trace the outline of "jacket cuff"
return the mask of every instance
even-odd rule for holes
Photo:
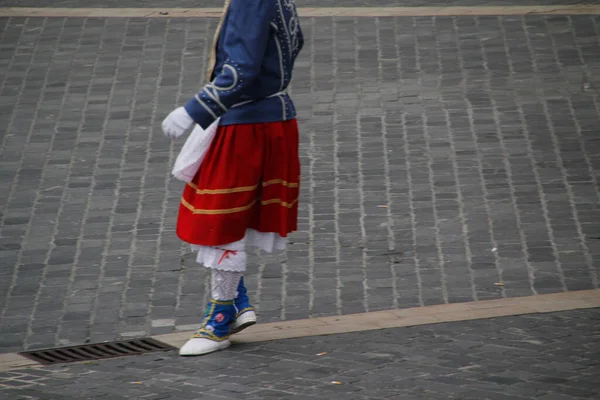
[[[209,112],[204,106],[200,104],[198,100],[194,97],[187,102],[184,107],[187,112],[194,121],[204,129],[206,130],[218,117],[214,111]]]

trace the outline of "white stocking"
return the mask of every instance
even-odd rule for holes
[[[229,301],[235,299],[239,282],[243,274],[240,272],[212,269],[211,274],[211,297],[216,300],[225,301]]]

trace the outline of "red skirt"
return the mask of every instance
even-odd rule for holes
[[[206,246],[216,246],[239,241],[244,237],[247,229],[253,229],[262,232],[273,232],[285,237],[297,228],[298,203],[300,172],[298,125],[296,119],[281,122],[220,126],[198,172],[192,181],[185,187],[179,211],[177,226],[177,237],[188,243]]]

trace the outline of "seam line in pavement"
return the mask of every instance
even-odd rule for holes
[[[449,304],[371,312],[356,314],[260,324],[255,325],[232,337],[232,341],[238,343],[260,342],[276,340],[356,332],[463,321],[530,314],[556,312],[600,307],[600,289],[588,290],[522,297]],[[41,366],[42,365],[15,353],[0,354],[0,372]],[[189,338],[192,333],[187,331],[168,334],[151,336],[152,338],[176,347],[181,347]]]
[[[600,15],[600,5],[560,5],[548,6],[534,5],[532,6],[489,6],[469,7],[463,6],[441,7],[323,7],[299,8],[300,15],[304,17],[378,17],[443,16],[498,16],[521,15]],[[189,18],[193,17],[214,18],[221,17],[222,8],[41,8],[19,7],[2,7],[0,11],[0,17],[114,17],[137,18]]]

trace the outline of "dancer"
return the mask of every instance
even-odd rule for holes
[[[300,172],[298,149],[298,130],[295,107],[287,92],[295,60],[303,45],[303,38],[294,0],[226,0],[223,15],[217,29],[209,63],[208,84],[183,107],[175,109],[162,123],[165,136],[175,139],[192,131],[197,123],[202,129],[218,128],[198,171],[184,189],[177,224],[177,235],[197,252],[197,262],[211,269],[211,297],[199,328],[180,351],[180,355],[201,355],[226,348],[230,345],[229,336],[257,322],[256,316],[248,297],[243,278],[247,262],[246,247],[254,246],[268,252],[285,249],[287,235],[297,229],[297,218]]]

